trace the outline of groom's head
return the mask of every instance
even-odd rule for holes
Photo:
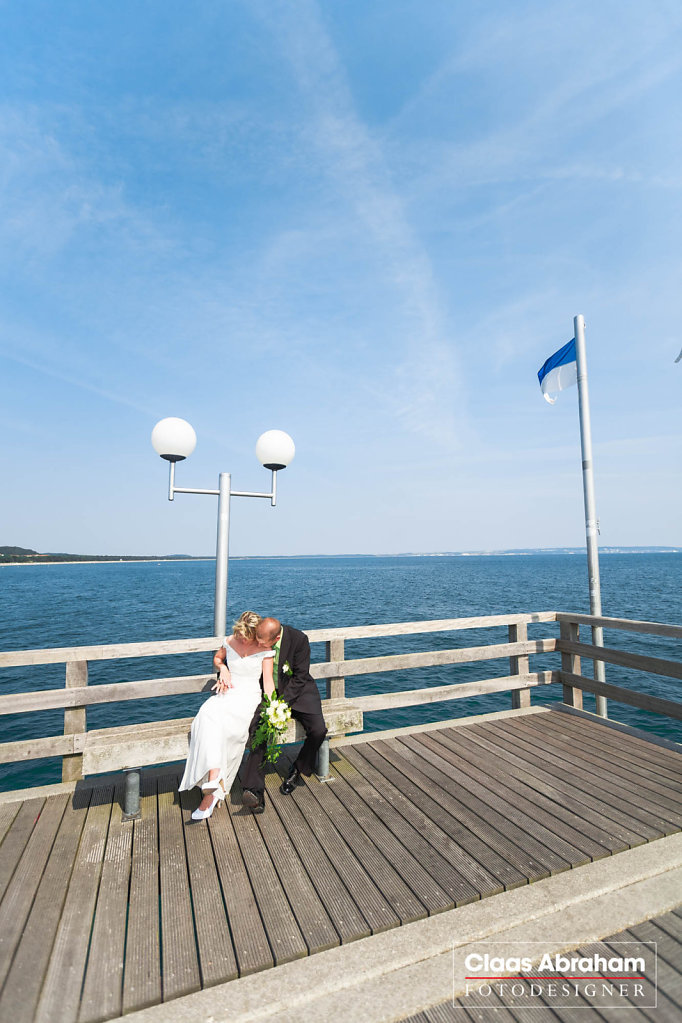
[[[268,649],[272,648],[277,641],[281,633],[282,628],[281,624],[277,619],[270,617],[266,617],[261,620],[256,629],[256,639],[260,647]]]

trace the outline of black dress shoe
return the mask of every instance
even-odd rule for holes
[[[242,805],[251,809],[253,814],[259,814],[263,813],[265,808],[264,793],[262,792],[255,792],[248,789],[243,789]]]
[[[298,768],[294,767],[288,776],[283,782],[280,787],[280,792],[285,795],[291,794],[297,786],[305,785]]]

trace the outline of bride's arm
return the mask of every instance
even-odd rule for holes
[[[227,666],[227,652],[224,645],[214,654],[213,662],[215,670],[219,672],[219,676],[215,683],[211,688],[217,693],[221,693],[226,689],[234,687],[231,678],[231,674]]]
[[[272,696],[275,690],[273,672],[274,657],[270,656],[264,658],[262,663],[263,681],[263,687],[266,696]]]

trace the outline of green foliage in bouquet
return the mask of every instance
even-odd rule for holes
[[[253,748],[262,745],[266,746],[264,757],[265,763],[275,764],[281,753],[282,747],[279,741],[286,729],[288,722],[291,718],[291,710],[288,704],[274,695],[265,697],[260,721],[252,741]]]

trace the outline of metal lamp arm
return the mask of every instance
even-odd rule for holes
[[[220,496],[220,490],[195,488],[183,488],[175,486],[175,462],[169,462],[169,492],[168,497],[169,501],[173,501],[175,493],[196,494],[202,494],[212,496]],[[233,497],[245,497],[270,499],[272,507],[276,506],[276,482],[277,470],[271,470],[272,481],[271,486],[271,491],[268,493],[230,491],[228,496]]]

